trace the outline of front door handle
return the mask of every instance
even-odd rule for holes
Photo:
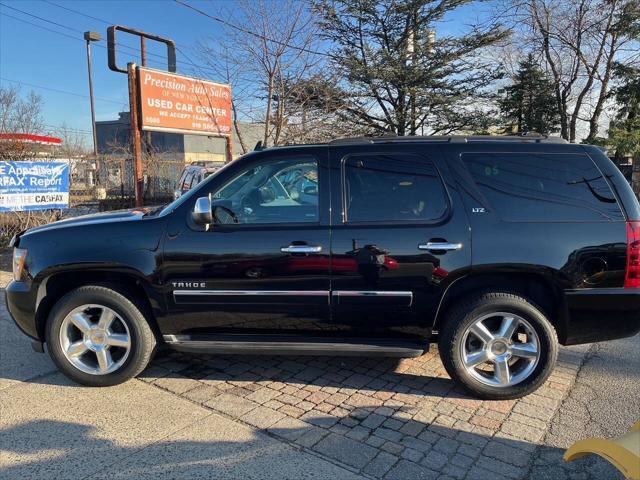
[[[426,244],[422,244],[418,245],[418,249],[422,250],[433,251],[456,251],[462,249],[463,246],[462,243],[438,242],[427,242]]]
[[[281,252],[286,253],[320,253],[322,250],[322,246],[297,245],[288,245],[290,246],[280,248]]]

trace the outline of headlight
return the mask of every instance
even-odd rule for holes
[[[24,249],[14,248],[13,253],[13,277],[15,281],[21,281],[24,270],[26,259],[27,254],[27,250]]]

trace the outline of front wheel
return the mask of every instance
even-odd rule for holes
[[[89,386],[109,386],[121,383],[140,373],[150,361],[156,344],[155,339],[141,308],[115,290],[101,286],[84,286],[69,292],[56,304],[49,315],[46,327],[46,339],[52,359],[60,370],[68,377],[78,383]]]
[[[439,349],[446,370],[453,379],[477,397],[497,400],[518,398],[533,392],[546,381],[554,367],[558,350],[555,330],[543,313],[523,297],[506,293],[486,293],[452,310],[447,316],[439,337]]]

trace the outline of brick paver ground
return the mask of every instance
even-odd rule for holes
[[[513,479],[528,478],[539,463],[542,441],[561,402],[571,389],[588,348],[582,346],[562,349],[558,365],[547,383],[534,394],[516,401],[483,401],[471,398],[456,388],[447,376],[435,348],[423,356],[413,359],[251,356],[210,356],[163,352],[142,375],[141,379],[234,419],[262,430],[283,441],[292,443],[357,471],[366,477],[392,479]],[[561,461],[562,450],[545,447],[544,454],[550,465]]]

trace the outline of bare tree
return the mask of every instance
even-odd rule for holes
[[[228,13],[240,30],[228,28],[223,42],[208,41],[200,44],[201,56],[208,65],[233,84],[235,101],[234,108],[236,118],[243,116],[253,121],[258,120],[264,123],[263,145],[282,143],[287,136],[286,132],[288,121],[288,104],[293,93],[289,86],[312,75],[322,59],[315,51],[317,39],[317,29],[313,14],[306,3],[295,0],[283,0],[276,3],[266,0],[239,0],[233,11]],[[238,101],[238,89],[244,93],[244,100]]]
[[[63,122],[63,124],[52,132],[62,140],[62,144],[58,147],[56,152],[59,157],[72,159],[82,157],[91,153],[87,147],[85,136]]]
[[[42,97],[31,91],[22,99],[20,87],[0,87],[0,124],[2,133],[14,133],[41,134],[44,130],[42,115],[42,108],[43,106]]]
[[[519,29],[520,36],[514,37],[541,53],[546,67],[554,81],[554,92],[561,123],[561,136],[572,142],[577,141],[578,121],[588,122],[587,139],[592,140],[597,136],[601,117],[607,101],[611,98],[611,79],[615,62],[620,60],[630,49],[633,41],[626,33],[627,25],[637,10],[637,0],[523,0],[515,4],[515,29],[520,25],[527,25],[525,30]],[[513,6],[513,2],[507,2],[508,6]]]
[[[5,133],[15,134],[19,133],[28,134],[42,134],[44,130],[42,115],[42,98],[31,90],[24,99],[19,87],[0,87],[0,133]],[[10,160],[21,160],[33,156],[34,151],[30,143],[14,139],[1,139],[0,144],[0,158]]]
[[[285,87],[288,99],[284,113],[287,119],[287,123],[282,139],[283,143],[322,143],[340,137],[375,134],[374,130],[353,122],[351,116],[346,113],[349,106],[349,95],[339,85],[339,76],[334,73],[330,75],[319,73],[311,77],[302,79],[294,83],[287,83]]]
[[[239,62],[236,54],[236,50],[225,43],[219,43],[212,40],[198,42],[199,55],[208,67],[208,71],[214,73],[214,76],[200,69],[196,72],[203,77],[215,77],[214,80],[218,81],[222,81],[232,86],[232,96],[231,101],[234,129],[234,133],[238,138],[243,154],[248,152],[250,147],[246,142],[244,138],[239,119],[240,111],[245,112],[245,118],[250,107],[246,100],[252,96],[253,90],[247,83],[243,81],[244,66],[242,62]]]

